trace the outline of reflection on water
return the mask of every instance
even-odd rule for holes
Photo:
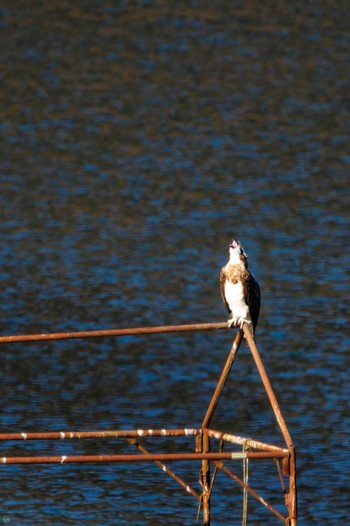
[[[224,320],[226,315],[219,293],[218,274],[227,257],[227,245],[232,235],[242,240],[262,289],[263,305],[257,337],[267,367],[298,450],[300,523],[332,525],[348,517],[347,486],[349,330],[349,255],[347,250],[349,211],[349,131],[348,8],[344,2],[279,5],[275,9],[254,2],[245,7],[239,3],[157,2],[108,2],[42,3],[19,1],[2,9],[3,48],[1,126],[2,143],[0,208],[1,220],[0,270],[2,294],[0,326],[3,334],[134,326]],[[199,425],[230,346],[231,334],[216,333],[2,346],[3,430],[90,429]],[[14,468],[1,472],[4,514],[16,524],[75,524],[82,520],[87,524],[154,524],[193,523],[197,506],[154,468],[68,466],[64,468]],[[247,350],[242,348],[216,417],[216,427],[269,440],[278,434]],[[237,489],[218,479],[217,494],[213,496],[214,524],[240,523],[241,494]],[[48,444],[45,451],[115,452],[120,443],[84,443],[76,445]],[[252,524],[276,524],[251,502],[249,513]],[[180,470],[196,486],[198,466],[182,466]],[[13,445],[14,451],[41,451],[39,444]]]

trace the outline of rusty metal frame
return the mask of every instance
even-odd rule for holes
[[[136,454],[92,455],[30,456],[8,456],[1,454],[0,465],[24,464],[110,463],[154,462],[167,474],[197,500],[203,511],[203,525],[211,526],[210,498],[217,471],[222,471],[256,499],[287,526],[296,526],[297,515],[296,465],[294,445],[249,327],[245,323],[243,329],[238,331],[200,428],[116,430],[0,433],[0,442],[31,440],[49,440],[99,439],[118,438],[125,439],[140,451]],[[283,437],[286,448],[212,429],[210,425],[243,337],[246,339]],[[288,513],[285,517],[252,488],[242,480],[227,466],[227,462],[244,461],[248,459],[269,459],[276,462]],[[0,336],[0,343],[29,342],[84,338],[107,337],[221,329],[227,329],[227,323],[194,324],[106,330],[7,336]],[[195,453],[150,453],[139,440],[157,437],[195,437]],[[200,494],[187,484],[163,462],[201,460],[200,482],[202,490]],[[222,451],[223,443],[244,447],[243,451]],[[211,452],[211,440],[220,440],[220,448],[218,452]],[[288,477],[288,489],[285,488],[282,472]],[[210,473],[211,465],[215,466],[213,478]]]

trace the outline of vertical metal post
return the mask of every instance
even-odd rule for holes
[[[203,452],[210,452],[210,438],[206,431],[214,415],[215,410],[217,406],[223,389],[229,374],[239,347],[243,337],[242,331],[239,331],[236,336],[224,367],[203,421],[202,424],[202,435],[201,448]],[[210,485],[210,465],[208,460],[203,460],[201,469],[200,480],[202,487],[203,519],[204,526],[211,526],[210,507],[210,494],[211,490]]]
[[[200,482],[202,486],[202,493],[203,515],[203,522],[204,526],[211,526],[210,507],[210,465],[208,460],[203,460],[202,465],[200,477]],[[206,453],[210,452],[210,440],[208,434],[202,434],[202,440],[201,444],[202,452]]]
[[[297,495],[296,472],[296,465],[295,450],[294,445],[288,448],[290,452],[289,467],[289,492],[287,502],[287,506],[289,513],[290,522],[290,526],[297,526],[297,517],[298,513],[297,506]]]

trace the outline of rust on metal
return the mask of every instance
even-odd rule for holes
[[[16,432],[0,433],[0,441],[61,440],[104,439],[115,438],[126,439],[143,454],[85,455],[35,456],[6,456],[3,452],[0,458],[0,466],[15,464],[54,464],[123,462],[127,463],[154,462],[200,503],[198,513],[202,507],[203,525],[211,526],[211,509],[210,502],[217,469],[222,470],[288,526],[296,526],[297,512],[296,464],[294,445],[281,411],[255,342],[248,327],[245,323],[242,329],[238,331],[200,427],[175,429],[154,429],[114,430],[63,431]],[[286,445],[281,447],[251,438],[247,438],[212,429],[210,425],[244,335],[246,339]],[[267,502],[244,481],[239,478],[224,462],[245,462],[249,460],[271,460],[278,464],[278,475],[282,485],[288,516],[284,516]],[[120,329],[7,336],[0,336],[0,343],[27,342],[84,338],[111,337],[223,329],[227,329],[227,323],[193,324]],[[151,453],[140,443],[140,439],[150,440],[159,437],[193,437],[195,441],[195,453]],[[165,463],[175,461],[201,461],[200,481],[202,492],[198,493],[173,472]],[[242,446],[240,451],[221,451],[224,443]],[[211,452],[211,439],[220,440],[220,451]],[[210,478],[211,465],[215,466],[213,477]],[[288,486],[284,484],[283,475],[288,477]],[[280,462],[283,467],[283,474],[280,468]]]
[[[0,440],[48,440],[81,439],[104,438],[121,438],[152,437],[160,437],[181,436],[186,437],[199,435],[203,432],[201,429],[189,428],[183,429],[148,429],[126,430],[114,430],[92,431],[71,431],[41,432],[2,433],[0,433]]]
[[[167,466],[167,465],[160,461],[155,461],[155,464],[159,466],[159,467],[179,484],[190,494],[196,498],[199,503],[201,500],[201,495],[194,490],[187,484]],[[136,448],[144,454],[149,454],[149,451],[142,445],[139,442],[136,438],[128,438],[128,442],[135,446]]]
[[[202,498],[201,502],[203,507],[203,522],[204,526],[210,526],[211,519],[210,518],[210,464],[208,456],[210,449],[210,440],[208,435],[202,434],[200,448],[202,452],[206,457],[202,459],[202,464],[200,474],[200,479],[199,481],[202,487]]]
[[[293,446],[292,438],[289,432],[281,411],[276,397],[262,361],[258,350],[255,342],[252,336],[250,329],[247,324],[244,323],[243,330],[257,367],[262,381],[269,399],[272,408],[278,423],[287,446],[289,447]]]
[[[0,464],[47,464],[80,463],[85,462],[89,463],[124,462],[138,462],[175,461],[204,460],[208,461],[227,460],[241,460],[246,458],[253,459],[261,459],[281,457],[286,456],[283,453],[277,454],[269,452],[215,452],[211,453],[204,452],[200,453],[196,452],[194,453],[162,453],[138,455],[139,454],[82,455],[38,456],[0,457]]]
[[[220,398],[223,389],[226,382],[242,340],[243,336],[241,331],[238,331],[230,352],[219,380],[210,403],[207,410],[206,414],[202,423],[202,428],[208,428],[209,426]]]
[[[223,471],[233,479],[262,504],[266,507],[274,514],[284,522],[286,522],[286,518],[279,512],[273,507],[255,491],[247,485],[236,475],[221,462],[215,462],[219,469]]]
[[[226,441],[230,443],[234,443],[240,445],[244,445],[251,448],[274,452],[288,454],[290,450],[283,448],[252,439],[221,432],[216,430],[210,429],[203,429],[203,432],[208,434],[211,437],[220,440]]]
[[[281,411],[270,381],[264,366],[257,347],[248,326],[244,323],[243,330],[256,365],[269,400],[284,439],[289,451],[289,489],[287,501],[287,507],[290,513],[289,518],[291,524],[296,525],[297,511],[297,498],[296,475],[295,448],[287,426]]]
[[[0,343],[30,342],[41,341],[47,341],[71,339],[110,337],[126,336],[131,335],[141,335],[180,332],[197,331],[221,329],[227,329],[227,323],[221,322],[217,323],[212,323],[188,324],[179,325],[144,327],[116,329],[95,330],[89,331],[67,332],[40,334],[34,334],[7,336],[0,336]]]

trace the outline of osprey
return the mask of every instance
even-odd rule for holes
[[[233,240],[230,245],[229,250],[230,257],[228,262],[222,269],[220,275],[221,294],[225,305],[230,316],[228,323],[229,329],[232,325],[242,328],[245,322],[251,327],[253,337],[258,320],[260,307],[260,288],[258,283],[248,269],[248,258],[243,249],[242,245],[239,241]]]

